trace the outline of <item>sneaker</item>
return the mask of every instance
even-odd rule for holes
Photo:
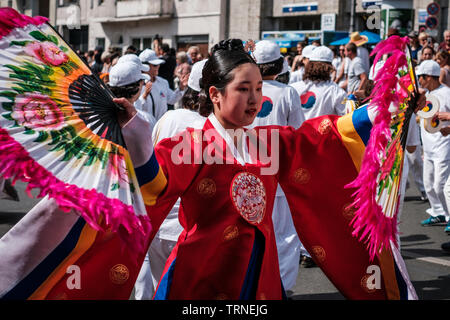
[[[440,216],[432,217],[431,217],[425,220],[421,221],[421,225],[424,226],[429,226],[444,223],[446,222],[445,217],[444,215],[438,215]]]
[[[421,198],[420,196],[421,201],[428,201],[428,200],[427,196],[425,192],[421,192]]]
[[[303,256],[301,256],[300,262],[300,266],[304,268],[309,268],[316,267],[316,265],[314,261],[311,257]]]

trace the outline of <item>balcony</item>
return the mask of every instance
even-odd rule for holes
[[[151,18],[154,17],[171,17],[174,13],[174,0],[121,0],[117,1],[116,10],[116,18],[120,18],[147,17]]]

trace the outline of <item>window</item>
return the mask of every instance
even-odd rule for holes
[[[150,48],[152,48],[152,38],[143,38],[143,49]]]
[[[95,46],[98,47],[103,47],[101,48],[105,49],[105,38],[96,38],[95,41]]]
[[[132,38],[132,44],[131,42],[132,46],[133,46],[139,50],[141,50],[141,39],[139,38]]]

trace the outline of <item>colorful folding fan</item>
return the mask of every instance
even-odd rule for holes
[[[129,154],[125,148],[116,116],[117,107],[112,101],[113,97],[106,86],[90,69],[43,17],[27,17],[10,8],[0,8],[0,174],[6,178],[19,179],[28,183],[27,192],[35,188],[40,189],[39,198],[46,195],[56,200],[60,207],[66,210],[75,209],[95,230],[106,230],[130,233],[138,229],[145,233],[149,233],[150,225]]]
[[[418,95],[417,82],[414,71],[407,37],[392,36],[376,46],[372,54],[376,54],[374,65],[384,53],[390,55],[374,79],[375,86],[373,90],[369,107],[375,109],[377,113],[358,177],[348,187],[356,188],[355,199],[352,205],[356,210],[352,224],[354,228],[353,235],[358,237],[367,244],[371,258],[381,252],[383,248],[389,248],[391,244],[397,245],[397,220],[400,198],[400,185],[403,168],[404,153],[410,118],[414,111]]]

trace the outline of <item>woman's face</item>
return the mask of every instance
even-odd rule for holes
[[[424,51],[423,49],[422,60],[432,60],[433,56],[432,50],[428,48],[427,47]]]
[[[262,78],[259,69],[255,64],[250,63],[246,63],[239,66],[232,71],[234,78],[225,88],[223,95],[216,87],[211,87],[209,91],[211,99],[214,105],[214,113],[216,117],[225,129],[235,129],[250,125],[257,115],[262,99]]]

